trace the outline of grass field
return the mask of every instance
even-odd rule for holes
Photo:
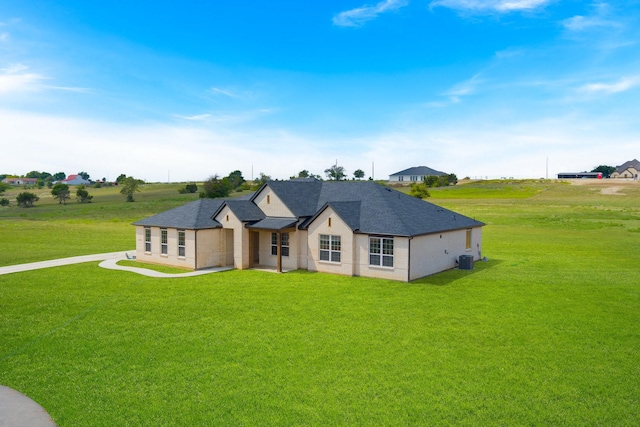
[[[61,427],[76,425],[636,425],[640,424],[640,213],[640,185],[630,184],[609,192],[610,182],[571,185],[543,181],[479,183],[432,191],[432,201],[485,222],[483,253],[490,261],[477,263],[474,271],[453,270],[409,283],[298,272],[281,274],[253,271],[233,271],[189,278],[159,280],[125,272],[99,269],[94,263],[0,276],[0,383],[23,391],[45,407]],[[108,247],[123,251],[134,246],[132,221],[188,200],[159,185],[153,195],[139,194],[139,202],[127,205],[118,198],[95,202],[79,219],[56,213],[71,206],[43,205],[33,209],[0,210],[0,254],[14,248],[13,260],[23,261],[111,250],[84,234],[113,237]],[[12,240],[22,238],[30,243],[26,249]],[[15,228],[8,243],[5,230]]]

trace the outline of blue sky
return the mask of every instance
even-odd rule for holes
[[[564,171],[583,171],[602,164],[617,166],[640,155],[640,1],[595,2],[539,0],[362,0],[307,2],[295,1],[154,1],[0,0],[0,173],[24,174],[32,170],[72,173],[86,171],[95,179],[125,174],[151,181],[190,181],[241,170],[247,180],[261,172],[282,180],[304,169],[319,175],[337,161],[350,175],[358,168],[379,179],[411,166],[424,165],[464,177],[542,177]]]

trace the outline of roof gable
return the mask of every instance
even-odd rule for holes
[[[637,170],[640,170],[640,163],[637,159],[633,159],[633,160],[625,162],[625,163],[621,165],[616,168],[616,172],[621,173],[630,168],[633,168]]]

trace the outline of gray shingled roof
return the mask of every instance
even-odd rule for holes
[[[218,228],[222,225],[212,219],[212,213],[218,210],[220,206],[224,203],[224,199],[213,199],[203,198],[152,216],[133,223],[134,225],[143,226],[153,226],[183,229],[199,229]]]
[[[413,236],[474,227],[483,226],[483,223],[408,195],[372,182],[346,182],[326,181],[321,183],[321,190],[314,209],[308,208],[308,211],[314,210],[317,214],[328,205],[348,224],[351,229],[362,233],[404,236]],[[272,187],[280,199],[284,199],[288,197],[286,185],[279,185],[277,190]],[[316,213],[301,224],[300,228],[305,228],[314,220]]]
[[[263,229],[270,230],[282,230],[288,228],[294,227],[299,220],[296,218],[267,217],[253,224],[247,226],[247,228]]]
[[[250,228],[279,230],[293,226],[299,219],[303,220],[299,228],[304,229],[325,209],[329,207],[355,232],[374,234],[402,236],[413,236],[483,226],[481,222],[397,191],[372,182],[300,181],[269,181],[267,184],[283,202],[287,204],[297,218],[283,218],[267,217],[251,200],[200,199],[196,201],[134,223],[136,225],[192,229],[221,227],[219,223],[210,218],[226,204],[242,222],[251,223]]]
[[[258,221],[265,218],[266,215],[262,211],[259,207],[250,200],[236,199],[228,200],[227,199],[226,204],[238,219],[243,222],[249,222]],[[210,214],[214,215],[218,212],[213,212]]]
[[[445,174],[444,172],[438,171],[428,167],[424,166],[417,166],[419,167],[414,167],[389,175],[392,176],[406,176],[410,175],[417,176],[440,176]]]
[[[621,165],[616,168],[616,172],[621,173],[628,169],[628,168],[633,167],[636,169],[640,169],[640,163],[637,159],[633,159],[635,160],[628,161]]]

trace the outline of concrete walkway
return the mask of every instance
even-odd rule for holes
[[[22,272],[32,270],[55,267],[61,266],[88,262],[108,260],[108,259],[121,260],[126,259],[127,252],[113,252],[111,253],[107,253],[81,256],[71,257],[51,260],[0,267],[0,275]]]
[[[0,385],[0,427],[56,427],[56,425],[47,412],[37,403],[25,395],[11,388]]]
[[[233,267],[228,267],[212,268],[173,274],[159,272],[144,268],[124,266],[117,265],[117,261],[128,259],[127,252],[135,253],[134,249],[132,251],[105,253],[64,258],[46,261],[37,262],[0,267],[0,275],[22,272],[32,270],[48,268],[81,263],[99,261],[103,261],[98,265],[103,268],[132,272],[150,277],[161,278],[172,278],[196,276],[206,274],[229,270]]]
[[[161,278],[169,278],[188,277],[202,275],[217,272],[230,270],[234,267],[225,267],[211,268],[193,271],[187,271],[183,273],[165,273],[145,268],[134,267],[117,265],[117,262],[121,259],[107,259],[99,264],[100,267],[109,269],[133,272],[150,277]]]

